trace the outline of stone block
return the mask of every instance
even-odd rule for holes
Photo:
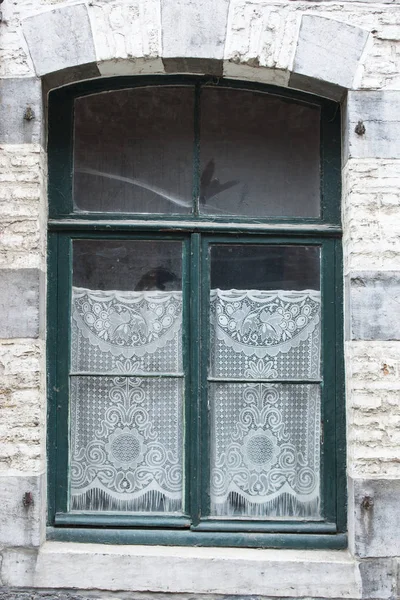
[[[130,0],[129,2],[113,1],[102,3],[91,3],[89,7],[89,15],[91,20],[97,59],[98,62],[120,59],[134,59],[138,58],[153,59],[161,56],[161,15],[160,0]]]
[[[349,274],[348,278],[350,307],[349,313],[350,329],[350,339],[357,340],[400,340],[400,272],[389,271],[385,272],[364,271]]]
[[[0,571],[0,580],[2,585],[24,587],[28,587],[34,585],[34,574],[37,556],[37,549],[20,549],[10,548],[2,551],[1,555],[2,559]]]
[[[27,547],[37,547],[43,542],[45,531],[45,512],[46,508],[45,479],[44,474],[30,475],[14,475],[0,474],[0,546],[14,548],[22,546]],[[24,505],[24,493],[32,493],[32,504]]]
[[[399,113],[400,97],[400,91],[389,90],[381,91],[349,91],[347,99],[346,116],[344,126],[345,138],[344,151],[345,160],[350,157],[359,158],[381,158],[385,159],[400,158],[400,117]]]
[[[95,62],[96,58],[92,32],[87,9],[84,4],[76,4],[44,12],[24,19],[22,23],[23,30],[35,68],[37,75],[41,76],[53,72],[78,65]]]
[[[229,0],[220,0],[216,2],[209,0],[161,0],[162,56],[166,65],[166,59],[176,58],[191,59],[208,59],[220,61],[223,59],[228,15]]]
[[[36,338],[42,334],[44,298],[44,279],[43,272],[37,269],[1,269],[0,274],[0,338]]]
[[[42,113],[41,82],[38,78],[10,78],[0,80],[0,112],[2,116],[0,120],[0,143],[16,144],[27,143],[41,143]]]
[[[349,478],[349,539],[351,551],[360,558],[369,558],[392,557],[400,556],[400,512],[399,508],[400,488],[400,480],[369,479],[357,479]]]
[[[303,15],[294,60],[293,72],[311,78],[324,81],[345,88],[351,88],[353,83],[361,56],[369,35],[368,31],[342,22],[314,15]]]
[[[362,598],[366,600],[392,600],[396,598],[397,582],[397,561],[394,559],[365,559],[361,561],[359,566],[362,583]]]
[[[161,592],[203,595],[207,594],[240,595],[256,595],[286,597],[295,597],[360,598],[360,584],[357,564],[346,551],[266,550],[242,548],[212,548],[145,546],[124,546],[52,542],[47,542],[40,548],[35,575],[35,586],[46,588],[75,588],[83,590],[102,589],[112,591]]]

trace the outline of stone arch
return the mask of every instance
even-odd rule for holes
[[[339,101],[346,90],[354,87],[361,58],[369,35],[368,31],[345,23],[306,12],[290,11],[284,5],[280,8],[259,4],[250,5],[243,0],[221,0],[215,5],[208,0],[181,0],[174,2],[170,0],[132,0],[126,3],[117,1],[100,4],[69,4],[28,17],[23,22],[23,31],[37,75],[43,79],[47,89],[84,79],[120,75],[190,73],[263,82],[310,92]]]

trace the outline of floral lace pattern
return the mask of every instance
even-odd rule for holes
[[[212,439],[211,500],[212,514],[219,516],[245,516],[255,518],[317,518],[319,514],[319,437],[320,431],[319,386],[257,383],[215,383],[211,385],[212,408]]]
[[[72,510],[92,510],[178,513],[182,511],[183,485],[183,380],[179,375],[182,371],[182,292],[149,291],[145,292],[101,291],[73,288],[72,301],[71,363],[73,371],[81,374],[71,376],[71,447],[70,506]],[[317,518],[319,511],[319,386],[263,383],[256,380],[318,378],[320,368],[320,294],[311,290],[301,291],[211,290],[211,376],[223,378],[244,378],[246,383],[213,383],[210,387],[211,424],[211,509],[213,515],[267,518]],[[176,376],[149,378],[145,374],[168,373]]]

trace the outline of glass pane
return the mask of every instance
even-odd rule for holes
[[[89,377],[72,377],[70,382],[71,400],[70,499],[70,510],[109,511],[125,511],[143,513],[176,513],[182,511],[183,420],[183,379],[166,378],[120,377]]]
[[[200,210],[203,214],[256,216],[318,217],[320,212],[320,109],[316,106],[305,105],[258,92],[216,88],[204,88],[201,97],[201,128],[200,132],[201,168]]]
[[[211,514],[218,517],[268,519],[319,519],[320,513],[320,390],[318,385],[304,385],[253,383],[222,383],[210,383],[209,389],[211,410]]]
[[[96,373],[145,373],[152,372],[177,373],[182,371],[182,243],[169,241],[74,240],[73,248],[72,332],[71,361],[73,371]]]
[[[221,245],[211,246],[211,309],[210,376],[225,378],[268,379],[303,379],[318,378],[320,374],[320,327],[321,309],[320,286],[320,248],[313,246]]]
[[[73,277],[71,327],[71,353],[72,375],[70,379],[71,406],[70,411],[70,510],[78,510],[174,513],[182,511],[183,435],[183,378],[174,376],[182,374],[182,242],[167,241],[75,240],[73,244]],[[150,378],[145,375],[160,375]]]
[[[75,102],[74,160],[74,202],[76,210],[89,211],[145,213],[187,213],[191,211],[192,203],[193,138],[193,87],[148,87],[109,92],[78,98]]]

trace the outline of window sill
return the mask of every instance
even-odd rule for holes
[[[35,587],[48,588],[76,588],[86,590],[92,589],[180,593],[254,595],[294,597],[361,598],[361,582],[357,564],[347,550],[305,550],[196,547],[85,544],[48,541],[40,548],[35,573]]]

